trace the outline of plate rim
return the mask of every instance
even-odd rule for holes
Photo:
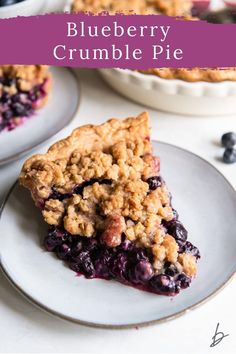
[[[45,143],[51,138],[67,127],[68,127],[70,123],[71,123],[78,113],[81,105],[82,87],[79,78],[73,68],[65,67],[56,67],[56,68],[69,71],[72,77],[75,79],[77,87],[77,101],[76,106],[74,111],[65,125],[61,128],[55,128],[55,130],[53,133],[47,134],[46,138],[42,138],[40,141],[35,144],[33,144],[30,148],[26,148],[19,152],[19,153],[11,155],[8,157],[1,159],[0,160],[0,167],[5,165],[18,159],[22,157],[28,152],[29,152]],[[49,94],[49,101],[50,99],[50,92]],[[52,78],[53,80],[53,76],[52,74]],[[49,66],[52,67],[53,69],[53,66]]]
[[[30,295],[15,282],[12,278],[8,272],[6,267],[4,266],[0,256],[0,269],[2,273],[12,286],[27,300],[32,304],[38,308],[42,310],[48,314],[53,316],[59,319],[80,325],[93,328],[104,329],[118,330],[125,329],[130,329],[143,327],[147,327],[152,325],[164,323],[178,318],[189,312],[197,308],[206,303],[220,293],[233,279],[236,275],[236,268],[224,282],[216,289],[208,295],[203,298],[196,303],[184,309],[159,319],[157,319],[129,324],[114,324],[112,325],[93,322],[76,319],[70,316],[62,314],[50,308],[44,304],[39,301],[35,299]],[[214,171],[218,173],[229,186],[232,190],[232,192],[236,193],[236,190],[229,180],[212,164],[208,161],[200,156],[188,150],[178,146],[168,143],[162,141],[152,140],[152,142],[173,147],[179,150],[186,152],[191,155],[193,155],[201,160],[211,167]],[[0,221],[1,223],[1,218],[6,205],[13,191],[19,183],[17,179],[14,184],[11,186],[0,207]]]

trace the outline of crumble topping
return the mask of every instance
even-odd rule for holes
[[[65,209],[63,204],[61,201],[52,199],[49,199],[45,204],[44,209],[42,212],[43,215],[46,222],[51,225],[57,225],[61,223],[62,221],[63,216],[64,212]]]
[[[148,249],[152,254],[154,270],[160,270],[165,262],[172,262],[192,277],[196,272],[196,257],[183,253],[182,255],[178,253],[180,247],[174,237],[168,234],[164,225],[175,218],[168,190],[164,182],[159,176],[160,160],[152,155],[147,113],[143,113],[136,118],[129,118],[125,120],[111,120],[100,126],[86,126],[76,129],[71,136],[53,145],[45,155],[35,155],[25,162],[20,177],[20,183],[30,190],[37,205],[41,205],[43,217],[47,223],[64,229],[71,235],[92,238],[97,236],[108,247],[116,247],[120,245],[123,237],[141,247]],[[157,179],[154,184],[153,178]]]
[[[199,68],[187,69],[181,68],[177,69],[169,68],[154,68],[147,70],[141,70],[142,73],[147,74],[155,75],[165,79],[178,79],[190,82],[196,82],[200,81],[213,82],[232,81],[236,81],[236,68]]]
[[[138,14],[164,14],[170,16],[177,16],[190,15],[192,6],[191,1],[187,0],[118,0],[120,1],[112,0],[74,0],[72,6],[72,11],[77,12],[88,12],[99,13],[103,11],[108,11],[111,15],[119,12],[127,14],[133,13]]]
[[[179,262],[182,266],[184,270],[185,273],[190,276],[194,276],[196,274],[197,270],[196,260],[194,256],[188,253],[182,253],[184,254],[180,254],[178,258]]]

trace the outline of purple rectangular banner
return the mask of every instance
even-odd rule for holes
[[[121,15],[110,16],[106,14],[95,16],[83,14],[51,14],[31,17],[22,17],[0,20],[0,29],[1,49],[0,64],[45,64],[59,66],[98,68],[115,68],[146,69],[156,67],[180,67],[184,68],[199,67],[236,67],[236,48],[235,44],[236,24],[212,24],[202,21],[189,21],[178,18],[169,17],[158,15],[131,15],[127,16]]]

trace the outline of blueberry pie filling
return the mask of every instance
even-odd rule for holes
[[[199,250],[187,240],[188,236],[187,231],[179,219],[178,213],[173,209],[170,194],[164,181],[160,174],[160,159],[153,156],[149,130],[147,113],[143,113],[136,118],[128,118],[124,120],[113,119],[100,126],[89,125],[76,129],[70,137],[53,145],[45,155],[35,155],[25,162],[20,177],[20,183],[30,190],[33,198],[41,210],[45,220],[50,226],[43,245],[47,251],[56,253],[57,257],[63,261],[76,273],[90,279],[95,278],[118,281],[142,290],[163,295],[172,296],[189,287],[197,271],[197,261],[200,257]]]
[[[0,132],[5,131],[10,131],[14,129],[34,114],[36,110],[42,107],[46,102],[50,85],[50,77],[46,66],[23,66],[17,65],[13,66],[5,65],[0,67]]]

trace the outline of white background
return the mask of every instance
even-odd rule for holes
[[[155,353],[236,353],[235,299],[236,293],[236,281],[232,282],[214,298],[204,305],[173,321],[146,328],[116,331],[86,328],[54,318],[31,305],[14,290],[4,277],[0,274],[0,352],[12,353],[41,352],[60,353],[65,352],[88,353],[92,352],[101,353],[144,353],[148,352]],[[151,117],[152,138],[167,142],[183,147],[200,155],[215,165],[231,182],[236,188],[236,165],[224,165],[220,160],[223,152],[219,144],[221,135],[227,131],[236,130],[236,116],[220,117],[185,117],[166,114],[148,109]],[[48,142],[40,150],[45,151],[47,146],[59,138],[66,136],[75,126],[87,123],[100,123],[111,117],[124,117],[138,114],[146,108],[131,102],[113,92],[102,80],[96,71],[88,70],[79,70],[78,74],[82,89],[82,97],[80,109],[76,118],[71,125]],[[0,199],[5,194],[18,175],[24,159],[0,168]],[[220,323],[220,329],[229,335],[216,348],[210,348],[211,340],[218,322]],[[220,260],[216,266],[220,266]]]
[[[232,281],[221,293],[204,305],[173,321],[146,328],[129,330],[113,331],[88,328],[62,321],[43,312],[30,304],[14,290],[4,277],[0,273],[0,353],[38,353],[42,352],[59,353],[71,352],[78,353],[147,353],[236,353],[235,299],[236,295],[236,281]],[[221,163],[222,150],[219,144],[220,136],[227,131],[236,130],[236,116],[203,118],[195,117],[184,117],[158,112],[148,109],[151,117],[152,133],[153,139],[168,142],[185,148],[200,155],[216,166],[229,180],[236,188],[236,165],[228,166]],[[39,150],[43,152],[54,141],[69,134],[72,128],[85,123],[98,123],[112,117],[118,117],[122,118],[128,115],[135,115],[146,109],[117,95],[104,83],[95,71],[83,70],[78,72],[82,88],[82,98],[79,113],[71,125],[52,139]],[[1,201],[18,175],[24,159],[0,168],[0,199]],[[216,348],[210,348],[211,340],[218,322],[220,323],[220,329],[229,335]]]

